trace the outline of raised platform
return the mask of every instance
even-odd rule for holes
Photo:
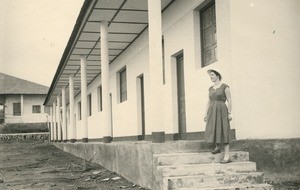
[[[173,157],[175,156],[171,154],[181,153],[185,153],[189,154],[193,153],[208,152],[213,148],[213,146],[202,141],[168,141],[164,143],[153,143],[149,141],[125,141],[120,142],[103,143],[102,142],[76,143],[52,143],[57,147],[67,152],[84,159],[89,160],[93,157],[93,162],[97,163],[112,171],[113,171],[121,175],[130,181],[137,184],[150,189],[156,189],[157,182],[156,175],[156,170],[158,163],[157,159],[161,159],[159,163],[167,163],[169,159],[170,164],[172,164],[172,160],[161,156],[157,157],[157,155],[165,155]],[[239,149],[239,143],[233,141],[232,145],[232,149]],[[183,157],[186,155],[178,154],[178,160],[185,162]],[[194,159],[195,164],[204,155],[198,155]],[[245,155],[243,154],[237,159],[244,159]],[[216,155],[216,160],[220,159],[220,155]],[[212,155],[209,152],[208,155]]]
[[[224,189],[232,189],[236,188],[245,189],[272,189],[272,186],[265,184],[254,184],[263,181],[262,172],[256,172],[265,170],[270,171],[284,170],[293,167],[299,168],[300,150],[300,138],[296,139],[274,139],[260,140],[258,139],[233,141],[230,146],[231,158],[233,162],[227,165],[218,164],[224,154],[213,155],[209,152],[213,149],[212,145],[206,143],[202,141],[167,141],[164,143],[153,143],[150,141],[125,141],[108,143],[96,142],[82,143],[78,142],[74,143],[52,143],[57,147],[76,156],[89,160],[94,157],[93,162],[100,164],[106,168],[119,174],[126,178],[130,181],[144,187],[151,189],[184,189],[191,188],[195,185],[204,187],[210,184],[224,184]],[[217,189],[219,188],[206,187],[203,189]],[[200,182],[205,181],[205,186]],[[211,178],[217,179],[217,181],[212,180]],[[230,183],[225,184],[228,180]],[[233,171],[230,175],[226,175]]]

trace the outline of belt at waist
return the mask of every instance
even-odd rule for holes
[[[225,101],[209,101],[212,102],[221,103],[225,103]]]

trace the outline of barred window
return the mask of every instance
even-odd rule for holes
[[[13,103],[13,116],[21,116],[21,103]]]
[[[81,110],[81,102],[78,102],[78,119],[81,120],[82,119]]]
[[[217,61],[217,45],[216,24],[215,3],[213,0],[212,2],[200,10],[200,16],[201,36],[201,40],[202,50],[201,48],[202,56],[202,67],[204,67]]]
[[[99,86],[97,92],[98,90],[98,111],[102,111],[103,110],[102,103],[102,86]]]
[[[88,96],[88,116],[91,116],[92,114],[92,97],[90,93]]]
[[[122,69],[119,73],[120,77],[119,76],[120,80],[119,82],[120,84],[120,102],[123,102],[127,100],[127,85],[126,72],[126,68]]]
[[[41,113],[41,106],[39,105],[33,105],[32,108],[32,113]]]

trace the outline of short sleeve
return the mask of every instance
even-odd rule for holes
[[[226,84],[224,84],[224,89],[229,88],[231,88]]]

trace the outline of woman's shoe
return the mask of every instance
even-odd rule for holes
[[[232,161],[229,159],[225,160],[221,160],[220,163],[223,164],[231,163]]]
[[[215,149],[210,153],[214,154],[221,153],[221,149],[219,148],[217,149]]]

